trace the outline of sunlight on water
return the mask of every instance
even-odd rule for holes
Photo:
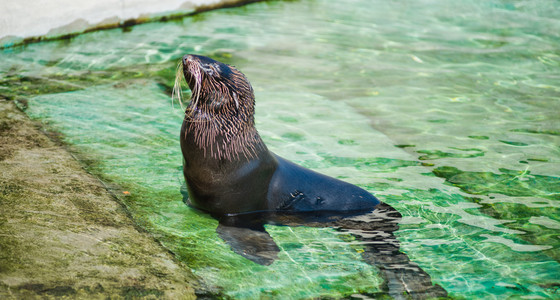
[[[256,92],[258,129],[271,151],[310,168],[361,186],[396,208],[403,216],[398,232],[402,250],[455,298],[558,297],[560,266],[560,75],[560,12],[556,1],[459,1],[451,3],[443,1],[345,1],[264,2],[234,9],[214,11],[172,23],[154,23],[133,27],[130,32],[111,30],[81,35],[70,41],[35,44],[1,53],[0,74],[7,89],[29,94],[28,114],[62,133],[94,173],[132,192],[122,198],[138,223],[149,231],[206,282],[207,289],[238,298],[283,296],[293,298],[349,296],[356,293],[380,294],[383,280],[376,269],[361,260],[359,250],[348,243],[348,237],[327,228],[270,226],[266,227],[282,250],[277,261],[269,267],[257,265],[232,252],[214,231],[218,222],[183,205],[179,192],[182,176],[178,135],[182,117],[178,107],[172,108],[169,93],[178,59],[185,53],[199,53],[234,65],[248,76]]]

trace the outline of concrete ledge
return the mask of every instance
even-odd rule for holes
[[[259,0],[98,0],[94,1],[88,0],[19,0],[15,1],[0,1],[0,49],[29,42],[54,39],[66,37],[89,31],[109,28],[124,27],[145,22],[165,20],[171,17],[178,17],[212,9],[236,6],[257,1]]]

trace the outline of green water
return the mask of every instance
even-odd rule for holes
[[[216,221],[183,205],[179,189],[182,183],[181,160],[178,138],[182,115],[179,106],[172,107],[169,92],[178,58],[187,53],[207,55],[235,66],[247,75],[256,92],[256,126],[270,150],[302,165],[363,187],[404,214],[397,234],[403,251],[454,298],[560,298],[560,17],[560,4],[556,1],[348,1],[312,0],[259,3],[239,8],[215,11],[169,23],[152,23],[134,27],[129,31],[113,30],[90,33],[68,41],[52,42],[5,50],[0,56],[0,95],[20,101],[30,115],[60,132],[91,171],[122,188],[117,191],[137,221],[205,281],[207,291],[237,298],[281,298],[347,297],[358,293],[381,296],[383,280],[376,269],[361,260],[360,247],[348,236],[326,228],[266,226],[281,250],[278,260],[270,266],[259,266],[234,253],[215,233]]]

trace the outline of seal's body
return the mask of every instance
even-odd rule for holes
[[[203,56],[187,55],[182,60],[183,74],[192,92],[192,99],[186,111],[180,138],[184,161],[184,174],[188,190],[188,201],[190,205],[216,215],[233,215],[258,212],[342,212],[371,211],[381,202],[371,194],[356,186],[315,172],[292,163],[269,151],[257,132],[254,122],[254,95],[252,87],[244,75],[235,68]]]
[[[363,243],[363,257],[366,262],[376,266],[388,281],[382,287],[392,298],[402,298],[404,294],[414,299],[447,297],[446,291],[437,285],[432,285],[430,277],[404,254],[399,251],[399,244],[393,233],[397,229],[401,214],[389,205],[383,203],[361,188],[298,166],[270,152],[261,139],[254,125],[254,94],[249,82],[242,73],[232,67],[202,56],[187,55],[182,59],[183,74],[192,91],[192,99],[186,110],[180,138],[184,161],[184,174],[188,191],[187,201],[190,205],[210,213],[220,221],[216,232],[238,254],[260,265],[270,265],[277,259],[280,249],[265,229],[264,224],[299,226],[332,227],[343,233],[350,233]]]

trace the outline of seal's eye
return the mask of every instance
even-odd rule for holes
[[[202,65],[201,68],[204,72],[205,73],[210,76],[213,76],[214,74],[214,70],[208,65]]]
[[[215,78],[216,79],[220,79],[229,78],[231,71],[230,71],[228,66],[220,63],[215,63],[213,64],[206,64],[201,66],[201,68],[207,75]]]

